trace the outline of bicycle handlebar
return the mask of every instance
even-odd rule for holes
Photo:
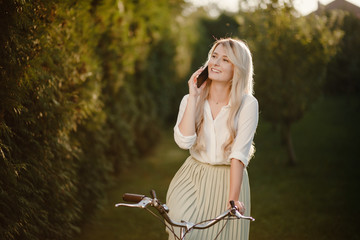
[[[173,221],[168,215],[169,209],[166,205],[161,203],[156,197],[156,193],[152,189],[151,194],[153,198],[146,197],[145,195],[134,194],[130,193],[125,193],[123,196],[124,201],[132,202],[136,202],[135,204],[119,203],[115,204],[115,207],[123,206],[130,207],[142,208],[146,208],[150,206],[154,207],[169,224],[173,226],[179,227],[186,228],[186,230],[193,229],[204,229],[208,228],[212,226],[221,220],[228,216],[231,217],[235,217],[238,219],[243,219],[248,220],[255,221],[255,219],[249,216],[245,216],[240,213],[235,206],[234,202],[230,201],[231,208],[225,211],[215,218],[210,220],[202,221],[205,223],[192,223],[184,221],[178,222]]]

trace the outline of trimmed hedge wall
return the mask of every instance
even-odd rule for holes
[[[63,1],[16,0],[0,2],[1,15],[0,100],[0,203],[1,239],[68,239],[80,230],[81,223],[101,204],[106,186],[112,176],[121,173],[121,168],[148,151],[159,136],[159,126],[169,117],[171,110],[168,104],[173,96],[176,77],[174,66],[176,43],[173,37],[176,25],[172,20],[177,12],[174,2],[170,6],[167,0],[159,0],[157,5],[145,0],[134,1],[106,0],[81,1],[69,0]]]

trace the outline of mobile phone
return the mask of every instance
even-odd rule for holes
[[[200,87],[208,78],[208,66],[206,66],[202,72],[201,72],[197,78],[197,87],[200,88]]]

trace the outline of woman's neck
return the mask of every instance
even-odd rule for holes
[[[209,98],[208,100],[212,101],[217,104],[221,103],[226,105],[228,103],[230,96],[230,84],[226,83],[220,83],[212,81],[209,91]]]

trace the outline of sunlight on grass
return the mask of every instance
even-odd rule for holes
[[[358,98],[349,98],[328,99],[319,101],[309,113],[298,123],[293,128],[293,137],[299,164],[295,167],[288,167],[284,165],[286,158],[285,152],[279,149],[279,134],[275,132],[265,123],[261,123],[258,131],[256,140],[258,152],[249,169],[251,181],[253,216],[258,220],[252,225],[251,234],[251,239],[358,239],[357,228],[355,224],[359,209],[358,205],[352,204],[359,200],[359,194],[354,190],[358,188],[357,184],[359,163],[356,159],[359,154],[357,139],[359,135],[359,129],[357,125],[360,119]]]

